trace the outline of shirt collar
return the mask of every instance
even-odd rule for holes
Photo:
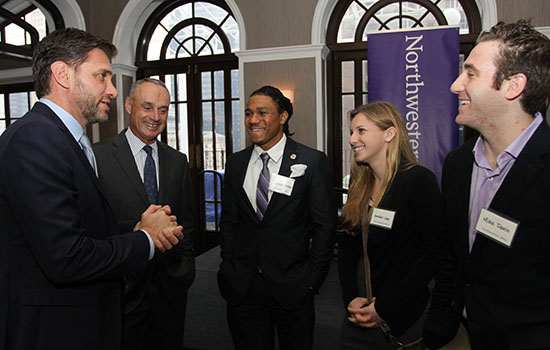
[[[275,145],[268,150],[267,151],[263,150],[260,146],[256,145],[254,145],[254,147],[253,151],[254,155],[253,159],[255,160],[259,159],[261,154],[265,152],[269,154],[270,159],[274,161],[276,163],[278,163],[282,157],[284,152],[284,146],[285,148],[287,138],[285,134],[284,133],[280,141]]]
[[[534,116],[533,120],[525,130],[509,145],[506,148],[497,158],[497,163],[498,167],[511,156],[515,159],[517,158],[525,146],[542,122],[542,116],[540,112],[537,112]],[[489,169],[491,168],[487,159],[484,154],[485,146],[482,135],[480,135],[477,140],[475,145],[472,151],[474,155],[474,160],[478,166]]]
[[[38,101],[46,105],[54,111],[54,112],[60,119],[70,132],[76,141],[79,142],[81,137],[83,133],[83,128],[73,116],[64,109],[52,101],[43,97]]]
[[[125,133],[125,135],[127,139],[132,153],[134,157],[135,157],[137,153],[141,151],[146,144],[142,141],[133,133],[129,127],[128,127]],[[154,153],[158,151],[158,146],[156,141],[148,146],[152,147]]]

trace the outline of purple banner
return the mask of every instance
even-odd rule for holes
[[[407,128],[411,145],[420,163],[433,171],[439,180],[444,159],[448,152],[458,146],[458,126],[454,121],[458,111],[458,98],[448,90],[458,75],[459,62],[459,29],[454,27],[445,27],[416,30],[404,30],[372,33],[367,35],[368,53],[368,101],[389,101],[399,107]]]

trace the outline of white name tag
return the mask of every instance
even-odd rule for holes
[[[500,243],[509,248],[517,230],[519,223],[503,217],[491,211],[484,209],[482,209],[475,228],[476,231]]]
[[[395,211],[387,210],[378,208],[374,208],[370,222],[371,225],[374,225],[382,228],[391,229],[392,227],[395,214]]]
[[[276,174],[271,174],[269,188],[271,191],[289,196],[290,196],[292,192],[295,179]]]

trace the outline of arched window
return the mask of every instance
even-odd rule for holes
[[[28,1],[24,0],[16,2],[7,2],[0,7],[0,59],[4,67],[14,68],[29,67],[34,46],[53,29],[63,28],[64,22],[57,8],[48,0],[41,2],[41,10]],[[32,82],[0,85],[0,134],[12,123],[16,121],[29,110],[37,99]]]
[[[208,202],[221,188],[221,183],[213,180],[215,172],[222,173],[228,155],[242,148],[240,114],[238,60],[234,52],[239,50],[239,29],[233,14],[227,4],[221,0],[182,0],[173,2],[165,2],[156,9],[145,24],[140,36],[136,55],[137,77],[157,77],[167,83],[171,96],[171,104],[166,131],[161,135],[161,139],[173,147],[188,155],[191,169],[195,202],[195,208],[201,208],[196,216],[196,222],[201,232],[198,240],[217,242],[218,216],[220,207],[218,202]],[[197,252],[212,246],[210,242],[197,242]]]
[[[418,28],[452,24],[460,26],[460,52],[462,58],[470,52],[481,29],[481,20],[479,11],[474,0],[342,0],[337,3],[330,18],[325,41],[331,52],[328,58],[328,104],[329,108],[328,133],[328,154],[333,166],[335,183],[345,188],[349,177],[351,150],[348,143],[349,135],[349,122],[347,113],[354,108],[368,101],[367,80],[367,32],[405,28]]]

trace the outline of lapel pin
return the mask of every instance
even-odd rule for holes
[[[295,160],[297,156],[295,155],[297,154],[291,154],[290,157],[292,160]]]

